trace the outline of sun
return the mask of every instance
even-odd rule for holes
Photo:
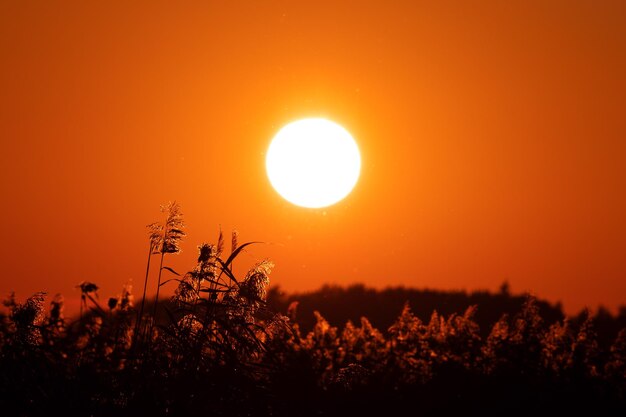
[[[337,203],[349,194],[357,183],[360,174],[361,164],[360,152],[355,141],[348,131],[338,124],[324,118],[308,118],[292,122],[282,128],[274,137],[269,147],[266,157],[266,169],[269,180],[276,191],[284,198],[295,205],[311,208],[321,208]]]

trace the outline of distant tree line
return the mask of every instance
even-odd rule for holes
[[[274,311],[285,312],[293,302],[298,314],[292,318],[303,330],[308,331],[315,325],[314,311],[320,312],[332,325],[342,325],[348,321],[357,322],[363,317],[367,317],[376,328],[385,329],[392,325],[405,303],[409,303],[414,314],[422,320],[428,320],[434,310],[445,316],[465,310],[472,306],[477,306],[473,319],[480,327],[480,332],[483,337],[487,336],[492,326],[505,314],[510,316],[516,314],[527,300],[528,294],[512,294],[508,283],[504,282],[498,292],[480,291],[468,292],[464,291],[421,289],[402,287],[391,287],[383,289],[375,289],[359,283],[345,287],[326,285],[317,290],[303,293],[286,293],[277,285],[269,289],[267,304]],[[600,306],[594,315],[594,322],[600,344],[605,348],[609,347],[621,329],[626,328],[626,305],[618,309],[618,314],[613,314],[607,309]],[[535,298],[535,302],[541,316],[547,324],[552,324],[566,317],[561,304]],[[570,323],[579,324],[588,316],[589,312],[584,310],[568,318]]]

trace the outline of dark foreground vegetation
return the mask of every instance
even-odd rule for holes
[[[105,303],[98,300],[96,284],[82,282],[83,307],[79,318],[70,321],[63,316],[63,300],[57,296],[48,303],[41,292],[20,303],[12,297],[5,302],[9,313],[0,318],[0,416],[326,416],[405,415],[409,416],[626,415],[626,330],[612,332],[605,325],[602,338],[612,341],[599,343],[597,318],[586,314],[570,320],[559,315],[560,309],[527,296],[521,300],[502,291],[491,298],[521,303],[517,309],[488,323],[489,311],[479,321],[481,303],[453,312],[443,305],[427,317],[416,315],[408,303],[399,307],[389,325],[378,329],[365,317],[333,327],[316,311],[313,323],[299,323],[302,313],[292,298],[275,291],[268,303],[267,293],[271,263],[263,260],[242,277],[232,275],[232,262],[248,244],[238,245],[234,235],[229,256],[225,256],[222,235],[216,245],[200,244],[197,266],[184,275],[163,266],[163,257],[176,252],[182,235],[182,218],[176,205],[164,207],[165,223],[151,225],[147,280],[152,253],[159,258],[157,285],[176,285],[172,300],[135,305],[129,288]],[[318,294],[364,294],[374,303],[370,289],[355,287],[345,290],[327,288]],[[364,305],[364,311],[383,311],[375,320],[382,324],[390,315],[384,296],[379,298],[379,308]],[[354,300],[346,296],[343,303],[354,304]]]

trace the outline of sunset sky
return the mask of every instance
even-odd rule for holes
[[[245,253],[237,265],[240,272],[267,256],[276,263],[271,282],[289,291],[313,290],[325,283],[344,285],[359,282],[380,288],[399,285],[442,289],[495,290],[507,279],[514,292],[529,291],[552,301],[562,301],[568,313],[603,304],[613,309],[626,302],[626,2],[622,0],[453,1],[324,1],[72,2],[0,0],[0,181],[2,230],[0,296],[15,290],[20,299],[40,290],[77,299],[76,284],[86,279],[101,285],[101,297],[115,296],[129,279],[140,292],[148,246],[146,224],[160,220],[159,205],[173,199],[180,203],[188,226],[182,253],[165,261],[180,272],[193,268],[198,243],[216,241],[220,225],[226,234],[237,228],[241,241],[265,241]],[[306,209],[290,204],[273,190],[265,172],[265,153],[274,134],[285,124],[304,117],[326,117],[344,126],[356,139],[362,155],[361,177],[351,195],[326,209]]]

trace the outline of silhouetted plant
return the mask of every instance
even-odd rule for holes
[[[300,348],[311,356],[311,365],[315,374],[318,375],[320,383],[326,383],[332,379],[333,372],[335,365],[338,361],[338,349],[340,341],[338,335],[337,328],[330,325],[319,312],[315,312],[315,316],[317,321],[312,331],[307,334],[305,338],[299,341]]]
[[[140,307],[138,313],[135,325],[134,336],[136,338],[140,332],[143,321],[143,317],[147,291],[150,268],[152,256],[157,248],[158,243],[161,241],[163,232],[163,226],[158,223],[153,223],[148,225],[147,224],[149,239],[149,247],[146,265],[146,271],[144,281],[143,290]]]
[[[83,311],[87,309],[87,300],[91,301],[93,306],[102,312],[103,310],[97,301],[99,288],[96,284],[86,281],[82,281],[77,287],[81,292],[80,317],[82,321]],[[94,300],[94,296],[96,297]]]
[[[217,245],[203,243],[198,248],[199,252],[197,265],[181,278],[174,278],[164,283],[173,281],[178,283],[175,293],[172,299],[175,309],[168,312],[172,322],[163,328],[163,340],[172,351],[177,352],[175,359],[183,369],[209,369],[215,366],[223,366],[242,367],[258,360],[264,348],[264,343],[270,335],[266,328],[273,316],[264,307],[269,277],[273,264],[269,261],[263,260],[250,269],[242,280],[236,278],[231,268],[233,262],[243,249],[254,242],[249,242],[240,246],[232,245],[233,251],[228,258],[223,259],[223,236],[220,231]],[[275,327],[278,322],[271,322]]]
[[[505,314],[494,324],[488,337],[485,344],[483,345],[482,352],[485,369],[486,373],[493,373],[504,365],[508,359],[506,355],[506,351],[507,347],[510,342],[510,333],[508,320],[509,320],[508,316]]]
[[[535,298],[529,295],[520,312],[511,320],[505,315],[494,325],[486,343],[483,347],[484,362],[487,370],[492,373],[499,373],[511,375],[516,374],[528,376],[533,376],[542,372],[541,361],[543,350],[543,341],[544,335],[543,320],[539,314]]]
[[[44,298],[47,293],[41,292],[37,292],[26,300],[24,303],[16,303],[14,293],[3,304],[10,309],[10,314],[11,326],[8,339],[9,343],[22,347],[35,346],[41,343],[41,326],[44,321]]]
[[[428,357],[428,353],[430,348],[425,337],[428,328],[411,311],[410,307],[407,302],[396,322],[389,329],[390,337],[389,352],[391,368],[399,374],[394,379],[403,384],[413,384],[419,382],[423,383],[429,380],[432,376],[432,367]]]
[[[432,359],[432,363],[437,365],[438,367],[452,365],[467,368],[473,367],[476,363],[480,361],[480,355],[481,339],[478,325],[473,321],[473,317],[476,311],[476,307],[472,306],[467,309],[463,315],[452,314],[446,319],[434,312],[425,335],[430,351],[430,356]]]
[[[44,340],[44,344],[52,346],[63,336],[66,330],[66,326],[64,312],[64,297],[60,294],[56,294],[50,304],[50,312],[42,333]]]
[[[161,283],[162,272],[165,269],[175,273],[171,268],[163,266],[165,254],[178,254],[180,251],[180,243],[185,234],[182,229],[185,227],[179,204],[174,201],[167,204],[161,207],[161,212],[165,214],[165,219],[163,223],[154,223],[148,226],[150,231],[150,244],[152,248],[152,254],[161,254],[157,280],[156,293],[152,315],[154,324],[156,319]],[[151,324],[149,333],[151,338],[153,326]]]
[[[367,318],[361,317],[360,327],[356,327],[350,322],[346,323],[341,334],[341,343],[339,349],[339,366],[345,367],[354,364],[358,364],[360,368],[368,372],[379,372],[385,361],[387,356],[387,344],[385,339],[381,332],[373,327]],[[349,375],[357,375],[350,371]],[[354,370],[358,368],[350,368]]]
[[[579,329],[572,346],[572,364],[574,372],[587,376],[594,377],[598,376],[599,356],[597,339],[597,335],[595,331],[593,319],[587,310],[585,313],[586,317]]]
[[[556,322],[549,327],[542,342],[543,346],[542,352],[543,362],[543,367],[558,377],[571,370],[572,364],[572,348],[574,345],[574,336],[569,319],[566,319],[561,322]]]
[[[617,387],[619,395],[622,399],[626,399],[626,327],[619,332],[619,333],[611,347],[609,352],[609,356],[605,366],[604,372],[609,382]]]

